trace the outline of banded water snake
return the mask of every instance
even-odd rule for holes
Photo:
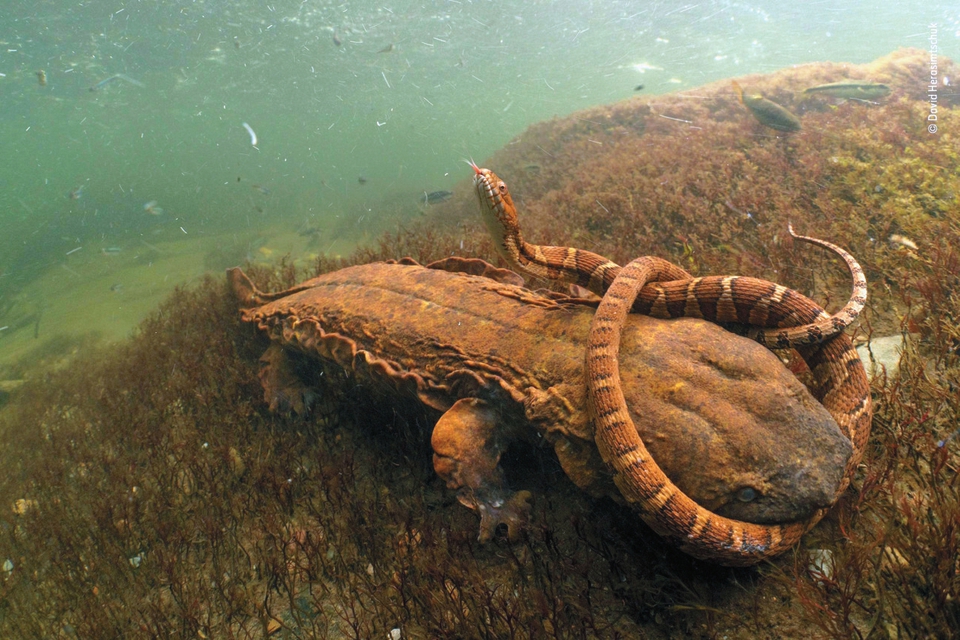
[[[662,318],[693,317],[745,326],[747,335],[772,348],[796,348],[815,378],[811,389],[850,439],[853,450],[836,496],[846,489],[860,461],[870,431],[872,408],[866,372],[844,329],[855,320],[866,302],[866,281],[861,268],[850,254],[827,242],[794,234],[795,238],[831,249],[843,258],[854,280],[851,298],[840,312],[830,315],[806,297],[777,284],[753,278],[728,276],[694,278],[681,268],[657,257],[643,257],[624,268],[594,253],[570,247],[552,247],[529,244],[522,238],[515,206],[505,183],[494,172],[471,163],[483,218],[499,253],[513,269],[538,277],[584,286],[603,298],[592,325],[586,356],[587,376],[594,413],[597,444],[606,463],[614,467],[617,487],[646,523],[689,555],[732,566],[750,565],[786,551],[827,512],[824,508],[803,522],[762,526],[724,518],[699,506],[675,486],[649,455],[630,417],[620,389],[617,361],[620,328],[629,310]]]

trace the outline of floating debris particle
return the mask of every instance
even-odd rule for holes
[[[887,96],[891,91],[888,85],[881,83],[863,83],[850,80],[837,81],[808,88],[803,93],[808,94],[820,94],[838,98],[868,100],[873,100]]]
[[[643,62],[639,63],[632,65],[633,69],[641,73],[645,73],[647,71],[662,71],[663,68]]]
[[[780,131],[793,132],[801,129],[801,124],[798,117],[780,105],[758,94],[754,94],[745,96],[741,87],[736,81],[732,81],[732,85],[738,96],[740,102],[749,109],[758,122],[767,127]]]
[[[29,499],[21,499],[16,500],[13,504],[12,512],[18,515],[24,515],[29,511],[37,508],[38,504],[35,500]]]
[[[98,91],[116,80],[120,80],[141,88],[146,86],[142,83],[124,74],[115,74],[100,81],[89,89],[92,93]]]
[[[42,68],[36,72],[37,79],[38,77],[38,82],[40,87],[45,87],[47,84],[47,77],[45,72]]]
[[[151,200],[143,205],[143,210],[147,213],[157,216],[163,214],[164,210],[158,206],[158,202],[155,200]]]
[[[392,42],[376,52],[379,54],[392,52],[395,50],[395,46]]]
[[[957,429],[944,439],[937,441],[937,448],[942,448],[948,444],[960,434],[960,429]]]
[[[253,190],[257,191],[264,195],[271,195],[271,190],[263,185],[256,184],[252,184],[251,186]]]
[[[358,183],[361,185],[365,185],[367,182],[367,178],[362,175],[358,177]]]
[[[256,147],[258,140],[257,136],[255,132],[251,126],[246,122],[241,122],[242,126],[246,129],[250,137],[250,142],[252,146]]]
[[[101,249],[101,254],[107,256],[118,256],[122,253],[122,249],[118,247],[108,247]]]
[[[338,47],[341,46],[342,42],[338,35],[336,31],[334,31],[332,35],[332,40],[334,45]]]

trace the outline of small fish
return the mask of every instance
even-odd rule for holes
[[[77,200],[81,198],[83,194],[83,190],[85,186],[83,184],[71,190],[68,194],[68,198],[72,200]]]
[[[92,92],[96,92],[112,82],[118,80],[123,80],[123,81],[134,85],[138,87],[145,87],[144,84],[124,74],[115,74],[115,75],[105,78],[89,89]]]
[[[158,206],[158,202],[155,200],[153,200],[148,202],[143,205],[143,210],[147,213],[157,216],[163,214],[164,210]]]
[[[379,54],[382,53],[386,53],[393,52],[395,48],[394,44],[392,43],[391,43],[376,52]]]
[[[641,91],[644,89],[645,85],[643,84],[639,84],[635,86],[634,91]]]
[[[336,31],[334,31],[332,37],[333,44],[338,47],[341,46],[342,42],[338,36]]]
[[[902,246],[908,249],[914,250],[918,250],[918,246],[914,241],[907,237],[900,234],[890,234],[889,239],[890,243]]]
[[[439,190],[432,192],[424,192],[423,204],[426,206],[439,204],[448,200],[453,196],[453,192],[445,190]]]
[[[264,195],[271,195],[271,190],[264,186],[257,184],[251,184],[251,188],[259,192]]]
[[[120,283],[115,283],[110,287],[110,291],[114,293],[121,293],[123,290],[123,285]]]
[[[365,185],[367,182],[367,178],[362,175],[358,177],[358,183],[361,185]]]
[[[535,176],[540,174],[542,169],[540,164],[535,163],[528,163],[523,166],[523,169],[527,174]]]
[[[38,79],[39,86],[44,87],[47,85],[47,79],[45,71],[42,69],[35,72]]]
[[[891,91],[888,85],[880,83],[863,83],[847,80],[825,84],[807,88],[803,93],[808,94],[820,94],[838,98],[868,100],[873,100],[887,96]]]
[[[780,105],[763,97],[759,94],[744,96],[742,87],[734,80],[732,84],[741,103],[749,109],[758,122],[767,127],[780,131],[793,132],[801,129],[801,124],[798,117]]]

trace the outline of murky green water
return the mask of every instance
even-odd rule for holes
[[[0,360],[29,347],[35,335],[95,331],[121,337],[174,285],[249,258],[341,252],[403,219],[415,216],[426,192],[450,188],[469,173],[463,158],[484,159],[536,121],[642,92],[664,93],[720,79],[816,60],[869,61],[900,46],[926,46],[929,22],[939,22],[944,54],[957,45],[958,14],[934,3],[630,2],[381,2],[375,3],[179,1],[37,2],[6,1],[0,31],[0,142],[0,328]]]

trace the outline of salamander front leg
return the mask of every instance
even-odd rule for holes
[[[527,491],[513,492],[509,490],[499,462],[506,443],[497,421],[497,412],[486,402],[473,398],[459,400],[443,414],[433,430],[432,439],[434,469],[450,489],[456,489],[458,500],[464,505],[478,512],[481,518],[479,540],[485,542],[491,540],[499,524],[506,524],[508,539],[515,540],[529,519],[531,493]]]

